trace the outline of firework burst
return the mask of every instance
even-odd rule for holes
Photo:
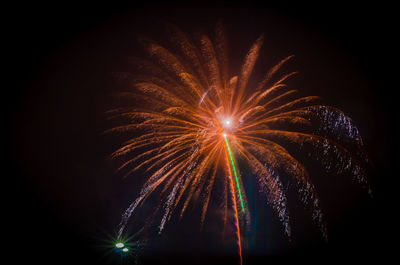
[[[141,40],[151,60],[134,60],[142,73],[130,79],[131,87],[120,93],[126,99],[131,99],[136,103],[109,111],[110,117],[123,122],[108,131],[113,132],[122,132],[131,138],[112,154],[112,158],[122,158],[123,162],[119,169],[129,175],[140,169],[144,171],[147,179],[139,194],[123,215],[119,233],[121,237],[132,213],[156,190],[162,198],[158,207],[162,212],[159,228],[159,232],[163,231],[166,223],[175,211],[182,217],[191,202],[202,201],[200,223],[204,222],[215,182],[223,183],[222,194],[223,219],[226,224],[228,208],[232,207],[235,213],[235,223],[239,251],[241,259],[240,225],[249,223],[250,218],[242,176],[237,166],[239,159],[257,180],[259,188],[282,222],[286,234],[290,236],[289,214],[287,208],[287,200],[281,177],[290,177],[295,184],[302,202],[312,208],[312,216],[325,239],[327,233],[315,188],[304,165],[291,155],[286,146],[295,144],[309,155],[314,155],[328,172],[352,174],[359,183],[368,188],[363,165],[368,162],[359,133],[349,117],[336,108],[317,104],[318,96],[299,97],[296,90],[288,88],[284,83],[297,72],[291,72],[276,79],[276,73],[292,56],[285,58],[269,70],[256,86],[250,86],[249,81],[263,42],[263,36],[259,37],[249,50],[237,75],[231,75],[228,61],[226,36],[221,25],[217,25],[213,42],[207,35],[201,35],[196,44],[177,28],[171,25],[169,35],[175,47],[173,52],[146,38]]]

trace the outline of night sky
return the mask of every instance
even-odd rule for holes
[[[3,193],[7,195],[3,202],[7,209],[5,230],[10,237],[6,240],[7,250],[4,254],[18,264],[37,262],[48,264],[119,264],[120,260],[104,246],[109,235],[114,235],[122,213],[136,196],[141,184],[133,178],[123,179],[114,173],[115,165],[106,158],[119,144],[119,139],[100,134],[111,125],[106,119],[105,111],[117,103],[112,96],[120,87],[113,72],[129,71],[131,58],[141,54],[136,39],[138,33],[163,41],[163,25],[166,21],[174,23],[187,33],[204,32],[211,34],[217,21],[222,18],[227,29],[232,69],[237,72],[248,49],[261,33],[265,35],[264,43],[255,76],[287,56],[295,53],[295,58],[285,69],[301,72],[293,84],[305,94],[321,96],[325,104],[337,107],[350,116],[358,127],[374,166],[369,177],[374,194],[372,199],[354,182],[341,176],[318,174],[311,176],[319,192],[327,220],[330,237],[329,243],[323,242],[314,226],[300,209],[294,211],[292,242],[288,242],[276,217],[267,206],[257,214],[268,221],[259,223],[258,245],[249,253],[244,252],[244,264],[305,260],[317,264],[336,261],[378,258],[383,262],[395,251],[390,239],[396,238],[397,222],[393,215],[395,210],[392,190],[398,175],[394,158],[395,133],[392,128],[398,119],[394,112],[396,86],[391,82],[397,66],[392,64],[394,60],[395,13],[394,6],[370,3],[350,4],[344,2],[297,4],[285,2],[266,4],[252,1],[214,4],[198,1],[191,4],[176,2],[147,2],[127,6],[114,4],[110,6],[97,3],[93,5],[64,4],[21,6],[15,5],[4,9],[7,19],[4,42],[8,45],[3,51],[8,82],[2,85],[3,113],[6,120],[2,146],[4,158]],[[145,252],[142,264],[166,264],[171,261],[184,264],[238,264],[233,242],[231,256],[215,256],[221,244],[228,248],[224,239],[213,237],[213,225],[200,232],[198,218],[187,214],[182,222],[172,220],[154,245]],[[261,239],[267,233],[268,239]]]

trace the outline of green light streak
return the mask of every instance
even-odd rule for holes
[[[235,166],[232,155],[228,141],[226,136],[224,136],[225,142],[227,147],[231,162],[234,173],[237,186],[240,200],[243,213],[244,212],[245,212],[242,198],[241,194],[240,187],[239,183]]]

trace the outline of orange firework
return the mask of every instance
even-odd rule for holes
[[[181,217],[190,203],[198,200],[202,202],[201,224],[204,221],[215,181],[219,179],[225,182],[223,208],[225,223],[229,204],[234,207],[238,243],[241,260],[241,245],[239,222],[247,223],[250,216],[241,174],[237,167],[237,161],[241,160],[252,173],[247,175],[256,177],[261,190],[283,224],[285,233],[290,236],[289,216],[287,208],[287,200],[283,187],[281,176],[291,177],[296,185],[302,202],[312,208],[312,215],[323,235],[327,236],[316,192],[305,167],[289,153],[287,146],[294,144],[309,154],[314,154],[328,172],[351,173],[363,185],[367,185],[361,161],[366,161],[361,138],[351,119],[335,108],[316,104],[318,96],[299,97],[297,91],[288,88],[285,83],[295,72],[276,78],[275,74],[293,55],[282,60],[268,71],[263,79],[254,87],[248,84],[263,41],[262,36],[257,39],[245,57],[239,73],[232,76],[229,70],[225,35],[222,27],[217,24],[214,41],[205,35],[201,35],[197,45],[173,25],[169,33],[175,45],[174,53],[149,39],[140,39],[152,60],[135,60],[144,74],[132,78],[129,89],[121,93],[125,99],[132,99],[133,104],[110,111],[112,117],[124,122],[108,131],[126,133],[131,138],[112,154],[113,158],[121,157],[124,161],[118,170],[124,170],[129,175],[140,169],[147,173],[147,178],[139,195],[124,214],[119,233],[120,237],[134,210],[146,200],[156,189],[160,192],[164,211],[159,228],[161,232],[173,212],[178,210]]]

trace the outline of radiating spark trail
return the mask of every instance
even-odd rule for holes
[[[244,207],[243,201],[242,197],[239,183],[235,166],[234,162],[230,148],[226,135],[224,135],[224,137],[227,148],[229,155],[229,156],[233,170],[236,182],[237,187],[240,200],[243,213],[245,212]]]
[[[242,256],[241,241],[239,224],[238,213],[236,201],[236,198],[234,190],[233,180],[232,175],[231,168],[229,164],[228,152],[228,150],[230,155],[230,153],[229,146],[226,137],[226,135],[224,135],[224,136],[226,143],[225,153],[227,161],[228,170],[230,178],[230,181],[233,198],[235,214],[236,223],[237,235],[239,252],[240,260],[240,264],[242,265]]]

